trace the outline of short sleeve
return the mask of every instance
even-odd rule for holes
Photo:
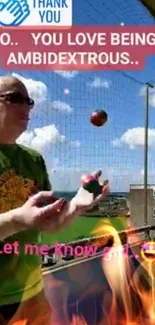
[[[47,191],[52,189],[51,183],[50,182],[49,177],[46,166],[45,162],[42,156],[40,156],[40,160],[41,168],[42,175],[41,180],[42,178],[41,185],[41,190],[43,191]],[[44,231],[41,231],[39,237],[39,243],[41,244],[45,244],[45,242]]]
[[[49,178],[49,177],[46,166],[45,162],[42,156],[41,155],[40,159],[42,174],[42,179],[41,190],[44,191],[51,190],[52,188]]]

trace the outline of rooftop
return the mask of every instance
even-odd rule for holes
[[[130,184],[130,189],[144,189],[144,184]],[[155,184],[148,184],[147,188],[150,189],[155,190]]]

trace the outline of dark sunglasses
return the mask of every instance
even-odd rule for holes
[[[0,94],[0,99],[1,99],[12,104],[21,104],[21,105],[26,103],[29,107],[31,109],[32,109],[35,103],[34,104],[34,100],[27,96],[25,96],[19,92],[14,92],[10,93]]]

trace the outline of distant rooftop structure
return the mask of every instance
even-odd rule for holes
[[[145,209],[144,211],[145,205],[145,199],[144,184],[130,184],[130,200],[129,198],[131,225],[134,225],[134,227],[141,227],[146,225],[145,214]],[[147,223],[152,226],[155,226],[155,184],[148,184],[147,189]],[[153,235],[154,237],[154,233],[152,233]]]
[[[144,189],[144,184],[130,184],[130,189]],[[155,184],[148,184],[147,188],[150,190],[155,190]]]

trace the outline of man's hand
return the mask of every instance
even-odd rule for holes
[[[52,231],[56,231],[60,229],[62,224],[64,224],[68,217],[67,212],[69,203],[66,200],[62,199],[57,200],[53,203],[47,205],[43,207],[41,207],[42,203],[46,201],[50,202],[54,201],[52,199],[52,195],[53,195],[51,191],[40,192],[33,196],[29,198],[27,202],[21,207],[15,210],[15,213],[14,222],[17,227],[23,229],[35,229]]]
[[[101,202],[104,197],[108,194],[110,190],[109,187],[109,181],[107,180],[101,183],[100,182],[101,190],[101,194],[99,194],[95,199],[93,193],[92,195],[90,194],[86,194],[86,196],[88,195],[88,201],[89,202],[85,203],[85,199],[84,196],[86,192],[84,193],[82,190],[82,186],[79,190],[76,196],[75,197],[75,201],[77,196],[77,201],[76,208],[78,212],[84,212],[86,211],[95,205]],[[101,171],[97,171],[92,174],[98,181],[102,173]],[[83,197],[80,197],[80,193],[81,191],[81,196]]]
[[[55,232],[67,227],[72,224],[76,217],[81,213],[88,210],[88,209],[97,204],[108,194],[109,190],[109,185],[108,181],[104,181],[106,182],[100,183],[101,189],[101,193],[94,200],[94,195],[88,192],[88,197],[84,196],[87,191],[81,192],[84,189],[81,187],[74,198],[69,202],[63,199],[56,200],[55,202],[50,204],[53,200],[53,193],[50,191],[44,192],[40,192],[33,196],[21,207],[14,210],[14,216],[13,221],[15,226],[19,231],[29,229],[37,229],[50,232]],[[98,171],[92,174],[98,179],[102,175]],[[45,206],[41,208],[42,202],[50,202]]]
[[[63,226],[70,225],[75,218],[77,216],[86,211],[92,207],[100,202],[109,192],[109,184],[108,180],[107,180],[102,183],[100,183],[101,189],[101,193],[95,198],[94,199],[94,194],[87,191],[82,188],[84,187],[80,187],[80,188],[75,196],[70,202],[68,206],[67,215],[67,217]],[[101,171],[97,171],[99,172],[94,172],[93,175],[98,180],[102,174]]]
[[[74,220],[77,214],[75,213],[69,213],[70,202],[63,199],[59,199],[54,198],[53,193],[50,191],[40,192],[29,198],[24,205],[18,208],[11,210],[0,215],[0,242],[11,236],[19,232],[32,229],[37,229],[41,231],[55,232],[60,230],[66,227],[71,224]],[[47,205],[43,207],[41,206],[47,202]]]

